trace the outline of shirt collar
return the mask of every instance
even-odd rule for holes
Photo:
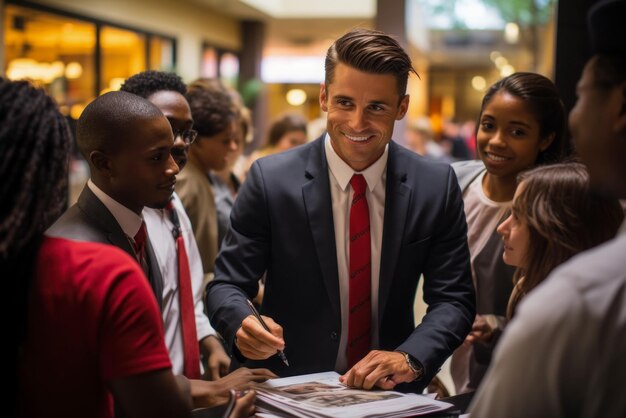
[[[93,183],[91,179],[89,179],[87,184],[90,189],[112,214],[119,224],[125,234],[131,238],[135,236],[139,230],[143,221],[142,217],[132,211],[112,198]]]
[[[362,174],[365,178],[370,192],[372,192],[381,180],[387,163],[389,144],[386,145],[383,153],[379,159],[363,171],[359,172],[354,171],[346,162],[341,159],[332,146],[329,133],[325,137],[325,142],[326,158],[331,172],[337,181],[341,189],[345,191],[351,179],[354,174]]]

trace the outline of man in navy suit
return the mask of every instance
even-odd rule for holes
[[[462,198],[454,173],[448,165],[428,161],[391,141],[395,121],[404,118],[410,99],[405,93],[409,73],[414,71],[409,57],[393,38],[376,31],[356,29],[339,38],[329,49],[326,59],[326,77],[320,91],[320,105],[328,114],[327,133],[313,142],[254,162],[231,213],[231,225],[216,263],[216,277],[207,288],[207,305],[212,323],[224,337],[238,359],[248,365],[268,367],[281,376],[332,370],[344,373],[340,380],[352,387],[390,389],[401,383],[415,382],[408,390],[422,390],[469,332],[475,313],[475,298],[470,272]],[[252,315],[245,299],[254,297],[258,289],[257,281],[267,272],[262,312],[270,333]],[[430,307],[420,326],[414,327],[413,304],[419,275],[424,274],[424,299]],[[282,349],[291,365],[287,366],[274,354]],[[366,216],[353,217],[352,210],[361,211],[365,200]]]

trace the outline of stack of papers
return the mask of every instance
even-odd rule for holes
[[[257,417],[330,417],[334,418],[401,417],[421,415],[448,409],[453,406],[448,403],[437,401],[425,396],[413,394],[405,394],[393,391],[363,390],[349,388],[339,382],[339,375],[335,372],[326,372],[279,379],[272,379],[253,387],[257,392]]]

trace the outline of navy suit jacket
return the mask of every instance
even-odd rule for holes
[[[229,347],[233,347],[235,334],[244,318],[250,314],[244,298],[253,298],[258,290],[258,279],[267,271],[264,298],[261,313],[271,317],[284,328],[285,353],[292,367],[285,367],[275,355],[264,361],[247,361],[246,366],[266,366],[281,376],[334,370],[341,331],[339,284],[328,168],[323,136],[313,142],[289,151],[256,160],[240,190],[231,214],[231,223],[216,263],[216,276],[207,289],[207,306],[212,324],[224,337]],[[449,165],[431,162],[391,141],[389,146],[379,292],[379,309],[380,349],[406,351],[422,363],[426,372],[417,386],[427,385],[443,363],[468,334],[475,316],[475,299],[470,270],[466,224],[461,193],[455,175]],[[417,329],[414,324],[413,306],[417,282],[424,273],[424,299],[430,308]]]
[[[130,241],[113,215],[91,190],[88,186],[85,186],[79,197],[77,203],[72,206],[46,231],[46,236],[59,237],[78,241],[97,242],[116,246],[129,254],[135,260],[136,255]],[[163,281],[154,251],[148,238],[146,242],[146,252],[149,269],[148,279],[152,288],[160,309],[162,305]]]

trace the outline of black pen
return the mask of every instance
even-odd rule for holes
[[[257,319],[265,330],[271,333],[271,332],[259,313],[252,302],[248,299],[246,299],[246,301],[251,310],[253,314]],[[286,366],[289,366],[289,363],[283,351],[282,350],[278,350],[278,354],[281,359]]]

